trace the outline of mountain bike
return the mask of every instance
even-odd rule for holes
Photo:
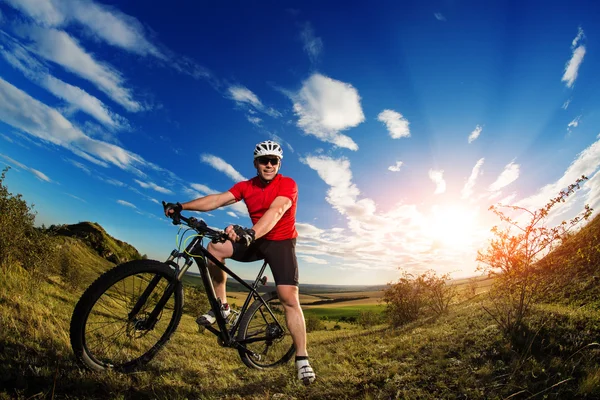
[[[184,302],[183,278],[195,259],[198,266],[208,300],[216,318],[216,324],[205,328],[216,336],[220,346],[237,349],[245,366],[260,369],[269,368],[288,362],[294,354],[295,350],[291,336],[285,324],[284,311],[275,290],[262,295],[258,291],[259,285],[266,285],[267,277],[262,275],[268,265],[265,261],[252,285],[246,282],[213,256],[204,245],[205,238],[219,243],[228,240],[225,232],[211,228],[202,220],[176,213],[171,215],[173,224],[183,226],[195,232],[185,250],[174,249],[165,262],[150,260],[135,260],[118,265],[97,278],[85,291],[75,307],[70,324],[70,337],[72,348],[79,364],[91,370],[100,371],[111,369],[123,372],[131,372],[139,369],[152,360],[171,338],[181,320]],[[216,297],[206,260],[211,261],[249,291],[241,309],[224,318],[221,313],[221,299]]]

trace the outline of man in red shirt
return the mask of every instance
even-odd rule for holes
[[[295,181],[278,173],[281,166],[283,151],[278,143],[269,140],[257,144],[254,151],[254,166],[257,171],[257,176],[249,180],[237,183],[228,191],[199,198],[186,203],[176,205],[169,203],[165,211],[167,215],[173,212],[182,210],[209,211],[244,200],[253,224],[252,228],[240,231],[232,225],[225,228],[230,240],[222,243],[209,243],[208,250],[223,264],[228,257],[237,261],[248,262],[265,259],[270,266],[276,285],[278,296],[285,310],[286,323],[291,334],[296,350],[296,364],[299,379],[308,385],[315,380],[315,374],[308,361],[305,320],[300,306],[298,284],[298,266],[295,251],[297,232],[295,228],[295,220],[298,191]],[[228,316],[230,311],[226,298],[226,273],[209,261],[209,267],[216,295],[222,300],[223,306],[221,311],[224,317]],[[198,318],[197,322],[202,325],[214,324],[216,320],[212,310]]]

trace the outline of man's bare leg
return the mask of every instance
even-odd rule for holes
[[[212,280],[216,296],[221,299],[222,304],[227,303],[226,290],[226,280],[227,276],[225,272],[219,268],[211,261],[207,260],[208,267]],[[227,241],[222,243],[209,243],[208,250],[214,257],[222,263],[225,263],[225,260],[233,255],[233,247],[231,241]]]
[[[279,298],[284,308],[286,320],[286,324],[291,335],[296,349],[296,356],[307,356],[306,343],[306,330],[305,321],[302,310],[300,306],[298,287],[293,285],[278,285],[277,290]]]
[[[284,307],[287,327],[292,337],[296,351],[296,357],[295,362],[298,373],[298,377],[305,384],[309,384],[315,381],[315,375],[308,361],[308,355],[306,347],[306,329],[305,322],[299,299],[299,291],[297,286],[291,285],[278,285],[277,290],[279,298]]]

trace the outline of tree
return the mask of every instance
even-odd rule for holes
[[[494,226],[491,230],[494,236],[490,241],[488,248],[483,251],[478,251],[477,259],[482,265],[478,268],[496,279],[491,291],[493,298],[492,304],[484,308],[498,324],[506,336],[513,340],[520,340],[526,329],[526,320],[533,305],[541,293],[540,287],[541,281],[536,273],[537,262],[568,236],[571,229],[591,215],[592,210],[588,205],[574,218],[569,221],[563,221],[557,226],[548,229],[546,225],[550,212],[557,204],[565,202],[567,197],[573,194],[588,177],[582,176],[551,200],[543,207],[535,211],[531,211],[523,207],[500,204],[489,208],[504,222],[505,228]],[[511,218],[502,211],[503,208],[514,210],[530,218],[526,224]]]

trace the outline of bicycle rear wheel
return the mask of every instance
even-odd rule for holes
[[[261,369],[274,367],[289,361],[294,354],[295,350],[291,335],[287,328],[285,320],[284,309],[279,300],[275,291],[262,296],[265,302],[273,313],[272,315],[265,305],[259,300],[255,300],[250,306],[242,318],[236,340],[255,353],[257,357],[252,356],[240,349],[239,353],[242,360],[247,367]]]
[[[108,369],[114,369],[123,372],[131,372],[149,362],[166,343],[174,332],[180,321],[183,307],[183,291],[181,283],[176,280],[174,270],[166,264],[151,260],[135,260],[115,267],[99,277],[84,293],[75,307],[71,321],[70,332],[71,345],[79,363],[92,370],[101,371]],[[153,326],[149,322],[149,315],[170,287],[172,291]],[[132,311],[137,303],[138,311],[133,315]]]

